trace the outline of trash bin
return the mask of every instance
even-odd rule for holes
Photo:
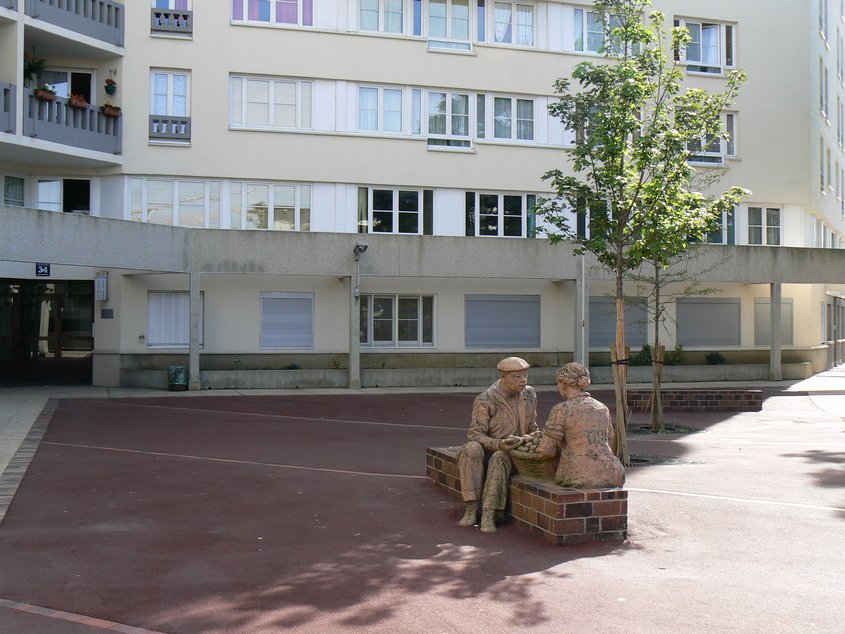
[[[168,391],[187,391],[188,389],[187,370],[185,366],[179,365],[171,365],[167,367],[168,385]]]

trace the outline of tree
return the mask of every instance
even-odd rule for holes
[[[573,69],[571,79],[559,78],[554,85],[558,99],[548,110],[576,134],[576,144],[570,155],[572,175],[555,168],[544,174],[555,194],[542,201],[540,210],[550,242],[573,240],[579,253],[589,252],[615,276],[616,336],[611,352],[616,392],[616,452],[625,465],[630,463],[626,434],[628,418],[623,282],[625,274],[645,262],[655,262],[662,268],[686,249],[690,240],[703,239],[723,210],[731,209],[747,192],[737,186],[710,198],[691,188],[693,171],[688,162],[692,155],[724,136],[722,118],[724,110],[731,105],[745,76],[741,71],[730,71],[720,94],[683,87],[683,74],[674,55],[691,41],[685,28],[673,28],[668,38],[664,15],[655,11],[644,17],[645,10],[651,8],[651,0],[597,0],[593,8],[604,26],[603,59],[598,62],[582,62]],[[570,224],[573,213],[588,215],[588,230],[580,232]]]

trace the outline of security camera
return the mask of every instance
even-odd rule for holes
[[[368,248],[368,244],[366,243],[357,243],[354,248],[353,252],[357,255],[365,252]]]

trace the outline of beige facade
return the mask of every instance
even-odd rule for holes
[[[0,176],[3,186],[0,229],[15,242],[0,258],[0,281],[9,287],[36,280],[36,263],[49,263],[51,280],[90,280],[107,271],[106,293],[90,307],[94,383],[164,385],[167,365],[188,364],[193,386],[451,384],[484,383],[495,356],[518,353],[543,368],[574,358],[599,364],[607,347],[603,307],[612,289],[605,273],[565,248],[534,237],[533,205],[547,190],[541,174],[564,163],[575,136],[547,113],[554,80],[591,58],[590,3],[379,0],[300,0],[296,5],[259,0],[110,2],[101,17],[77,15],[48,0],[0,0]],[[668,346],[682,345],[691,362],[714,350],[738,362],[769,363],[772,345],[787,364],[805,362],[815,372],[841,359],[845,305],[845,20],[839,2],[654,0],[667,21],[691,28],[698,44],[682,57],[688,86],[719,91],[730,68],[743,68],[749,79],[725,121],[735,134],[694,165],[702,174],[723,174],[716,186],[742,185],[754,193],[725,220],[719,246],[703,247],[702,282],[716,292],[670,304],[661,337]],[[0,321],[7,363],[23,363],[28,352],[10,317]],[[27,71],[41,59],[42,82],[55,87],[55,101],[40,101]],[[771,292],[782,294],[781,335],[771,342]],[[650,338],[647,324],[631,323],[634,347]],[[99,107],[108,101],[123,108],[120,118],[107,117]],[[73,93],[82,93],[90,105],[80,110],[68,104]],[[790,33],[788,49],[777,44],[771,33]],[[634,312],[632,322],[646,321],[649,311]],[[625,292],[640,294],[632,281]]]

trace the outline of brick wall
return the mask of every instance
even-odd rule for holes
[[[627,537],[627,491],[620,488],[585,490],[564,488],[551,483],[515,475],[511,481],[508,507],[506,511],[518,527],[530,531],[553,544],[564,545],[588,542],[621,541]],[[427,477],[433,484],[460,496],[460,480],[457,465],[457,457],[460,447],[427,448],[426,463]]]
[[[709,411],[762,411],[762,391],[758,390],[724,389],[661,389],[664,410],[704,412]],[[634,411],[650,411],[651,399],[651,389],[628,389],[628,406]]]

